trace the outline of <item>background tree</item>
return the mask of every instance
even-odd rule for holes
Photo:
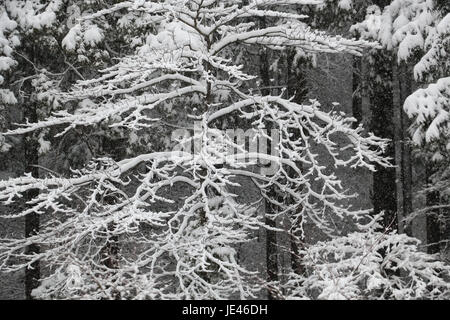
[[[449,68],[447,56],[449,43],[448,12],[445,5],[438,1],[409,1],[398,0],[390,2],[383,11],[371,16],[361,25],[369,38],[379,39],[386,49],[393,52],[395,73],[394,87],[397,88],[394,96],[400,106],[405,100],[405,111],[409,117],[413,118],[412,131],[412,142],[417,146],[426,160],[427,182],[435,185],[438,177],[444,175],[441,170],[441,159],[445,159],[446,147],[436,149],[436,142],[445,144],[445,138],[448,134],[447,122],[448,117],[442,103],[446,98],[447,85],[444,84]],[[429,252],[434,253],[439,251],[439,242],[441,238],[442,222],[445,220],[438,209],[443,205],[440,193],[436,188],[432,187],[426,190],[427,206],[435,210],[427,210],[427,239]],[[439,93],[431,91],[429,97],[425,89],[419,89],[408,97],[412,90],[408,88],[404,89],[400,87],[401,82],[408,86],[409,81],[399,77],[399,69],[404,67],[403,61],[412,63],[415,80],[423,84],[438,80]],[[401,163],[404,170],[397,175],[400,185],[398,189],[407,190],[410,185],[410,163]],[[398,131],[397,137],[401,138],[402,133],[407,126],[407,122],[400,111],[396,108]],[[406,218],[411,205],[409,195],[402,197],[406,200],[401,217]],[[399,156],[403,148],[407,154],[408,145],[399,143]],[[442,167],[448,167],[446,162]],[[413,215],[409,220],[418,215]]]

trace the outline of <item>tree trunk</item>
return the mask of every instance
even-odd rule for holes
[[[278,250],[276,232],[272,230],[266,230],[266,261],[268,281],[270,282],[274,282],[278,281]],[[260,69],[261,78],[263,87],[268,88],[270,84],[269,67],[267,53],[268,52],[263,48],[260,57],[261,60]],[[270,227],[275,228],[277,223],[267,215],[273,213],[272,204],[266,199],[265,204],[266,213],[265,220],[265,224]],[[268,299],[271,300],[277,299],[277,295],[272,288],[268,288]],[[269,187],[272,189],[268,191],[269,197],[276,196],[274,187]],[[270,94],[270,89],[263,89],[261,94],[266,95]],[[268,150],[271,150],[270,141],[269,143]]]
[[[278,281],[278,270],[279,272],[278,263],[278,250],[276,232],[271,230],[267,230],[266,235],[266,259],[268,282],[274,282]],[[268,300],[274,300],[278,299],[277,293],[274,287],[270,286],[268,288]],[[276,223],[274,219],[269,218],[266,213],[265,224],[272,228],[276,228]],[[266,202],[266,211],[272,211],[270,203]]]
[[[362,66],[362,61],[361,57],[356,57],[356,55],[353,59],[352,94],[352,114],[356,121],[353,125],[354,128],[358,127],[362,120],[362,98],[361,94],[362,86],[361,78]]]
[[[39,177],[38,166],[38,144],[33,133],[24,135],[24,150],[25,172],[30,173],[33,177],[37,178]],[[33,299],[31,294],[33,289],[37,288],[39,284],[40,272],[40,264],[38,260],[25,269],[25,295],[27,300]],[[39,232],[39,215],[36,213],[32,213],[25,216],[25,237],[28,238]],[[36,103],[31,103],[24,109],[24,116],[28,121],[33,122],[37,121]],[[41,251],[37,244],[31,244],[25,249],[25,254],[30,255],[37,254]],[[32,189],[27,192],[24,199],[27,202],[38,196],[40,190],[36,189]]]
[[[411,124],[410,120],[402,108],[405,100],[412,92],[411,76],[413,73],[407,65],[403,64],[401,69],[400,80],[401,107],[400,110],[403,137],[402,144],[402,165],[403,187],[403,205],[404,213],[403,215],[405,218],[412,213],[413,209],[412,198],[412,165],[411,144],[409,138],[409,134],[408,130]],[[404,232],[412,237],[411,223],[404,226]]]
[[[308,92],[307,85],[306,87],[307,82],[304,71],[302,67],[306,68],[308,64],[308,60],[299,59],[296,66],[294,64],[295,50],[286,53],[286,74],[287,78],[286,83],[287,98],[293,98],[294,102],[301,104],[306,97]],[[293,222],[289,234],[291,267],[294,272],[299,275],[304,273],[305,269],[303,261],[303,257],[300,252],[304,248],[303,235],[299,227],[301,223],[301,217],[299,220]],[[300,137],[299,132],[294,132],[293,139],[299,139]],[[301,163],[297,163],[298,167],[302,170]],[[294,175],[292,168],[287,169]],[[302,208],[298,208],[299,212]]]
[[[408,122],[407,117],[403,110],[403,103],[408,94],[409,89],[407,84],[408,78],[407,71],[404,65],[398,66],[396,61],[393,62],[393,90],[394,112],[394,134],[395,154],[396,176],[397,219],[398,221],[398,229],[399,233],[407,233],[411,236],[411,231],[408,225],[403,221],[412,211],[412,182],[411,153],[409,144],[407,140],[408,132],[407,134]]]
[[[392,92],[393,96],[394,126],[394,137],[395,153],[396,191],[397,211],[398,233],[404,233],[404,209],[403,186],[403,135],[401,101],[401,91],[399,77],[399,69],[395,58],[392,67]]]
[[[392,89],[390,85],[392,78],[392,58],[390,53],[380,51],[373,55],[375,64],[371,65],[372,71],[372,85],[370,89],[370,105],[372,116],[370,129],[376,136],[389,139],[394,140],[393,121],[393,109]],[[384,210],[383,229],[388,229],[392,230],[397,228],[397,218],[396,213],[397,209],[396,196],[396,184],[395,186],[396,175],[395,168],[388,168],[376,165],[376,171],[373,175],[373,192],[372,196],[374,211],[375,215]],[[384,155],[393,159],[395,158],[394,144],[389,143]]]
[[[266,262],[268,282],[278,282],[278,249],[276,232],[272,230],[266,229]],[[269,59],[267,49],[262,48],[260,52],[260,74],[263,88],[261,91],[262,95],[266,95],[270,94],[270,88]],[[268,216],[274,212],[271,203],[267,200],[265,200],[265,209],[266,213],[265,218],[265,224],[272,228],[276,227],[276,222]],[[276,291],[270,286],[267,291],[269,301],[277,299]],[[270,187],[267,193],[268,193],[269,197],[276,196],[276,191],[274,187]],[[265,17],[261,17],[260,22],[263,28],[266,24]],[[271,150],[270,140],[269,142],[268,150]],[[271,128],[268,128],[269,133]]]

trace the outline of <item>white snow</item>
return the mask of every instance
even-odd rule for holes
[[[346,10],[350,10],[352,8],[352,4],[353,0],[339,0],[338,5],[340,8]]]
[[[70,51],[75,49],[77,45],[77,39],[80,39],[81,30],[81,26],[80,24],[76,24],[76,25],[72,27],[62,41],[62,45],[65,49]]]
[[[99,27],[95,25],[92,25],[84,32],[83,37],[85,43],[91,46],[95,46],[95,45],[103,40],[103,34]]]

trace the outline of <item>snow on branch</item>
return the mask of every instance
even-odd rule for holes
[[[413,137],[413,142],[419,145],[437,140],[444,136],[448,137],[450,130],[450,77],[439,79],[436,83],[428,85],[428,88],[419,89],[407,98],[404,105],[404,109],[410,118],[414,118]]]
[[[321,241],[307,248],[300,253],[304,260],[307,271],[305,275],[300,275],[292,273],[286,287],[288,291],[286,298],[291,299],[322,299],[343,300],[366,299],[394,299],[399,300],[422,299],[448,299],[450,292],[450,285],[444,279],[449,276],[450,268],[441,261],[434,255],[430,255],[419,250],[420,241],[405,234],[379,232],[382,213],[363,226],[361,231],[326,241]]]

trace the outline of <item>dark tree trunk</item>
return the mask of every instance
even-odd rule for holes
[[[392,58],[389,53],[379,52],[373,55],[374,63],[371,67],[372,79],[373,84],[370,89],[370,105],[372,116],[370,130],[377,136],[394,140],[393,111],[392,87],[390,85],[392,78]],[[384,214],[383,229],[397,229],[397,220],[396,213],[397,209],[396,196],[396,173],[395,168],[387,168],[377,165],[376,170],[373,175],[373,192],[372,196],[374,211],[375,215],[384,210]],[[390,142],[384,155],[393,159],[395,158],[395,151],[393,143]],[[379,82],[374,80],[379,77]]]
[[[404,101],[412,92],[412,80],[411,76],[413,73],[407,65],[403,64],[401,68],[400,79],[400,96],[401,102],[400,111],[402,131],[402,179],[403,217],[407,217],[413,212],[412,197],[412,165],[411,144],[410,144],[408,128],[410,127],[411,123],[403,108]],[[403,228],[405,233],[412,236],[411,224],[405,224]]]
[[[267,229],[266,234],[266,261],[268,281],[270,282],[274,282],[278,281],[278,250],[276,232]],[[268,89],[270,85],[270,81],[268,55],[267,51],[263,48],[260,55],[260,71],[263,89],[261,90],[263,95],[267,95],[270,94],[270,89]],[[267,199],[265,203],[266,214],[265,219],[265,224],[270,227],[276,227],[276,221],[267,216],[274,212],[272,205]],[[273,288],[268,288],[268,299],[271,300],[277,299],[277,295]],[[276,197],[276,191],[272,186],[271,189],[267,192],[269,197]],[[272,149],[269,141],[268,151]]]
[[[274,282],[278,281],[278,270],[279,272],[278,263],[278,248],[277,241],[276,232],[271,230],[267,230],[266,235],[266,259],[268,282]],[[278,299],[278,297],[276,289],[270,286],[268,289],[268,300],[274,300]],[[271,219],[266,214],[265,220],[265,224],[270,227],[275,228],[276,224],[275,220]],[[271,206],[266,200],[266,212],[271,210]]]
[[[286,74],[287,78],[286,82],[287,88],[287,98],[293,98],[294,102],[301,104],[306,97],[308,92],[306,76],[305,75],[305,70],[309,65],[308,61],[303,59],[297,60],[297,64],[295,66],[294,63],[295,51],[293,50],[286,54]],[[304,245],[303,240],[303,235],[299,227],[301,223],[301,218],[297,221],[293,221],[289,234],[291,266],[293,271],[299,275],[304,273],[305,269],[302,255],[300,252],[303,248]],[[293,139],[299,139],[300,136],[299,132],[293,132]],[[288,168],[291,174],[295,174],[292,169]],[[301,164],[297,163],[300,169],[301,171]],[[296,209],[301,211],[301,208]]]
[[[403,221],[412,211],[412,178],[411,153],[408,135],[409,120],[403,109],[403,105],[406,98],[411,92],[410,76],[408,68],[405,64],[397,65],[396,58],[393,63],[393,88],[394,110],[394,124],[395,128],[394,132],[395,154],[396,176],[397,217],[398,221],[398,229],[399,233],[406,233],[411,235],[411,226]]]
[[[362,69],[362,61],[361,57],[354,56],[353,59],[353,65],[352,88],[352,114],[356,121],[353,125],[355,129],[362,121],[362,98],[361,93],[362,83],[361,79],[362,79],[361,75]]]
[[[278,249],[276,232],[272,230],[266,229],[266,262],[268,282],[278,282]],[[259,69],[262,85],[261,94],[266,95],[270,94],[270,76],[268,51],[263,47],[260,52],[260,71]],[[265,219],[265,224],[270,227],[276,227],[276,222],[269,215],[274,212],[272,205],[268,200],[265,200],[265,208],[266,212]],[[275,288],[269,287],[267,291],[269,301],[270,300],[277,299],[277,294]],[[276,197],[276,191],[274,187],[271,187],[267,192],[268,197]],[[265,27],[266,23],[265,19],[263,16],[260,20],[261,27]],[[268,150],[271,150],[270,140],[269,142]],[[267,128],[269,133],[272,128]]]
[[[39,178],[38,166],[38,144],[32,132],[24,136],[24,150],[25,172],[31,173],[33,177]],[[25,295],[28,300],[32,299],[31,291],[38,287],[40,275],[40,265],[38,260],[29,266],[25,271]],[[28,238],[39,232],[39,215],[35,213],[32,213],[25,216],[25,237]],[[32,103],[25,107],[24,116],[29,122],[37,122],[36,104]],[[30,255],[36,254],[40,252],[40,247],[36,244],[31,244],[25,249],[25,254]],[[25,196],[25,201],[27,202],[38,196],[40,190],[36,189],[32,189],[27,192]]]

